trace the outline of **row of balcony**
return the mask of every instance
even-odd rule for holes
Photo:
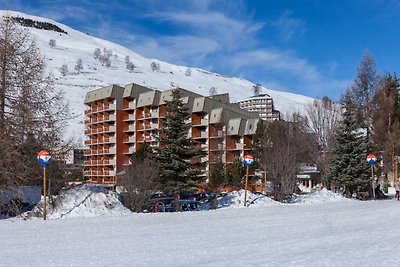
[[[115,110],[116,108],[116,104],[101,104],[95,107],[90,108],[86,110],[85,111],[85,115],[91,114],[93,113],[106,111],[111,110]]]
[[[89,159],[91,160],[86,160],[84,161],[84,165],[89,166],[95,166],[110,165],[114,165],[116,164],[116,160],[114,159],[109,159],[95,160]]]
[[[85,135],[100,134],[111,132],[115,132],[116,129],[115,126],[103,126],[101,127],[95,127],[91,129],[87,129],[84,131]]]
[[[143,119],[154,118],[158,118],[159,116],[159,112],[157,111],[142,112],[138,111],[138,119]]]
[[[158,129],[159,127],[158,128],[158,123],[146,123],[144,124],[138,124],[138,128],[137,126],[138,131],[145,130],[149,130]]]
[[[115,121],[116,119],[116,118],[115,114],[106,114],[108,115],[103,115],[91,118],[84,121],[85,124],[88,125],[92,124],[108,122],[111,121]]]
[[[84,144],[87,145],[93,145],[102,144],[111,143],[115,143],[115,137],[101,137],[99,138],[95,138],[87,140],[85,140]]]
[[[85,172],[84,170],[84,175],[87,176],[115,176],[116,174],[115,170],[86,170]]]
[[[114,154],[116,153],[115,148],[103,148],[101,149],[88,149],[84,151],[84,156],[104,155],[110,154]]]

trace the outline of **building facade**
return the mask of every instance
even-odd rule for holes
[[[254,96],[238,101],[240,108],[253,112],[257,112],[262,120],[264,120],[268,122],[271,122],[275,120],[280,120],[280,113],[279,111],[274,109],[274,107],[273,100],[271,96],[267,94],[262,94]]]
[[[130,162],[130,158],[144,142],[155,148],[159,145],[157,138],[159,129],[163,126],[163,120],[165,120],[165,108],[166,102],[172,99],[171,90],[161,91],[151,89],[135,84],[130,84],[123,87],[113,85],[88,92],[85,99],[86,108],[85,112],[86,118],[85,123],[86,127],[85,134],[87,138],[84,142],[88,148],[85,152],[85,175],[89,182],[112,186],[118,183],[116,177]],[[241,109],[239,105],[230,103],[228,94],[217,95],[208,97],[200,95],[184,89],[179,89],[182,96],[182,100],[188,107],[191,114],[190,122],[192,126],[187,135],[197,141],[198,145],[208,152],[208,155],[198,160],[208,163],[203,170],[204,175],[208,176],[217,162],[221,159],[228,167],[234,160],[243,156],[251,150],[252,138],[255,132],[259,116],[258,112],[251,112]]]

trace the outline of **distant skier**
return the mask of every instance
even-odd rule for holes
[[[397,200],[400,200],[400,181],[397,181],[395,184],[395,189],[396,191],[395,198],[397,198]]]

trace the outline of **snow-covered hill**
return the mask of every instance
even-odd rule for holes
[[[233,102],[251,96],[254,83],[244,79],[235,77],[228,77],[196,68],[189,68],[185,66],[179,66],[153,59],[145,58],[126,48],[110,41],[100,39],[75,30],[67,26],[45,18],[33,16],[18,12],[10,11],[0,11],[1,15],[8,14],[14,17],[21,17],[37,21],[50,23],[57,26],[68,34],[55,31],[26,27],[45,58],[48,72],[55,78],[56,86],[65,92],[65,96],[70,105],[72,113],[79,116],[71,121],[67,131],[67,136],[73,136],[79,139],[83,139],[83,116],[84,106],[83,101],[86,94],[89,90],[112,84],[125,85],[131,83],[135,83],[163,91],[177,85],[181,87],[203,95],[208,95],[211,87],[215,87],[218,93],[229,93]],[[295,94],[268,89],[263,87],[262,92],[270,95],[274,98],[275,108],[285,113],[297,111],[304,112],[305,105],[312,102],[312,98]],[[96,48],[110,50],[112,54],[110,67],[103,66],[99,61],[94,58],[94,52]],[[135,66],[134,71],[129,71],[126,67],[125,59],[127,55]],[[79,74],[74,68],[78,59],[82,59],[83,69]],[[154,72],[150,66],[152,62],[157,62],[161,68]],[[65,64],[68,68],[67,75],[62,75],[60,69]],[[49,46],[50,38],[55,40],[56,47]]]

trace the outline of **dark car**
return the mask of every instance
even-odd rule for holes
[[[170,212],[175,210],[174,207],[174,198],[170,197],[158,197],[156,198],[151,198],[147,201],[145,206],[144,208],[144,212]]]
[[[179,199],[180,209],[182,211],[195,211],[199,210],[200,203],[198,201],[192,200],[181,199],[180,201]]]

